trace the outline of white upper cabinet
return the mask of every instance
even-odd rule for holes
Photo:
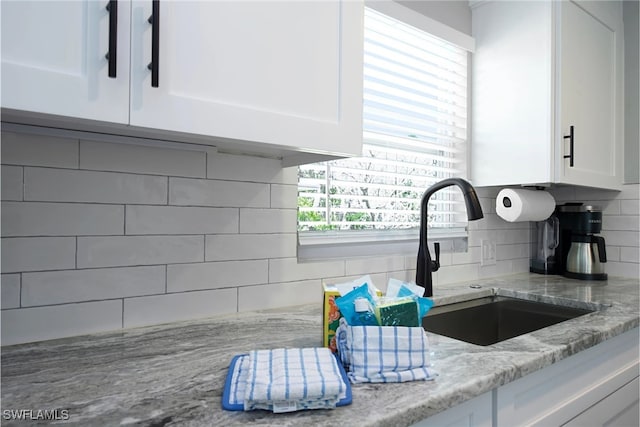
[[[288,155],[304,162],[304,153],[329,156],[361,155],[362,128],[363,5],[361,1],[222,1],[134,0],[118,2],[117,78],[108,77],[109,13],[105,8],[107,1],[2,2],[2,104],[4,108],[124,124],[128,134],[135,130],[168,131],[173,135],[192,135],[200,141],[209,137],[212,144],[231,149]],[[307,157],[310,161],[323,158]]]
[[[160,1],[158,87],[151,87],[151,72],[146,67],[151,60],[152,46],[150,24],[134,25],[133,39],[144,41],[133,46],[131,124],[140,126],[194,133],[352,155],[361,155],[361,118],[362,90],[362,5],[354,2],[318,1],[251,2],[243,1],[196,1],[190,2]],[[151,2],[133,1],[133,20],[145,20],[151,13]]]
[[[128,102],[129,96],[129,78],[130,2],[121,0],[111,12],[106,9],[107,1],[31,1],[3,0],[1,6],[2,107],[7,108],[126,124],[129,120]],[[117,41],[117,51],[111,55],[111,65],[115,64],[115,77],[109,77],[109,62],[104,56],[109,52],[110,40]],[[118,19],[115,30],[110,28],[111,15]]]
[[[472,177],[474,185],[525,185],[557,183],[612,189],[618,189],[622,182],[623,128],[623,56],[622,5],[619,1],[587,2],[564,1],[552,2],[496,2],[480,3],[473,8],[473,33],[476,40],[476,50],[473,61],[472,156]],[[573,128],[573,145],[570,137]]]

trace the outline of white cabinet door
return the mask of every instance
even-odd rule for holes
[[[2,107],[12,109],[89,119],[96,119],[118,123],[128,123],[129,78],[130,2],[119,0],[117,10],[117,39],[116,78],[108,77],[108,62],[105,56],[109,49],[110,27],[110,14],[106,9],[107,1],[17,1],[9,0],[1,3],[2,61]]]
[[[596,186],[615,187],[620,184],[622,175],[622,128],[617,118],[622,116],[622,31],[622,11],[620,2],[581,2],[565,1],[560,3],[560,39],[557,44],[558,50],[560,92],[559,97],[560,126],[558,138],[562,152],[558,157],[559,169],[558,182]],[[572,154],[569,140],[561,137],[570,134],[570,126],[574,127],[573,167],[564,156]]]
[[[463,403],[414,424],[410,427],[490,427],[494,425],[492,407],[492,392],[487,392],[483,394]]]
[[[619,189],[622,181],[623,83],[621,1],[594,1],[580,2],[568,1],[515,2],[499,1],[480,2],[473,10],[473,34],[476,40],[472,91],[472,181],[476,186],[523,185],[558,183],[613,189]],[[570,153],[569,133],[571,125],[574,129],[573,167],[567,157]]]
[[[151,26],[147,21],[152,12],[151,1],[134,1],[132,8],[132,41],[131,125],[178,131],[229,139],[251,141],[314,152],[360,154],[361,146],[362,72],[362,3],[350,1],[162,1],[160,2],[158,87],[151,87],[151,73],[146,67],[151,62],[152,34]]]
[[[638,394],[640,383],[637,377],[628,383],[585,411],[581,414],[562,426],[569,427],[580,427],[591,426],[595,427],[616,426],[636,426],[640,425],[640,410]]]
[[[528,2],[494,1],[482,3],[473,9],[473,35],[476,41],[476,51],[473,56],[472,91],[472,109],[471,172],[473,184],[477,186],[490,186],[547,183],[552,181],[553,163],[552,141],[553,136],[552,107],[553,100],[552,79],[552,5],[547,2]]]
[[[543,369],[525,376],[497,389],[495,405],[497,426],[512,426],[521,425],[547,427],[563,425],[637,377],[639,364],[639,336],[636,328]],[[617,414],[625,412],[623,407],[601,405],[602,419],[613,419]],[[625,395],[625,399],[631,404],[638,399],[638,388]]]

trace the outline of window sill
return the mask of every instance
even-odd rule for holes
[[[324,232],[298,232],[298,260],[302,262],[309,261],[382,256],[410,256],[417,255],[419,235],[418,230],[394,230],[392,231],[358,231],[352,232],[346,231],[338,232],[334,231]],[[441,242],[441,253],[466,252],[468,247],[468,232],[464,229],[445,232],[430,230],[428,235],[429,243]]]

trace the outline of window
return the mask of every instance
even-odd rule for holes
[[[419,225],[421,196],[428,187],[442,179],[454,176],[465,177],[467,169],[467,50],[371,8],[365,8],[364,40],[363,157],[346,159],[300,166],[298,182],[298,228],[301,240],[315,236],[329,236],[348,240],[358,236],[387,236],[404,236],[416,240]],[[429,234],[436,230],[465,235],[466,213],[458,189],[454,187],[437,192],[429,201]]]

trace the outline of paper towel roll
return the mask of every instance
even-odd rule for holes
[[[503,189],[498,194],[496,201],[496,212],[500,217],[509,222],[539,221],[546,220],[553,213],[556,203],[552,195],[545,191],[539,190],[511,189]]]

